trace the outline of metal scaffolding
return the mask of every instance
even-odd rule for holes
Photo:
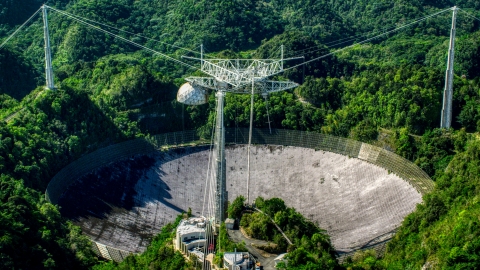
[[[253,94],[260,94],[266,97],[269,93],[287,90],[297,87],[298,83],[287,81],[277,81],[267,80],[268,77],[283,71],[283,62],[288,59],[283,59],[283,45],[281,48],[281,59],[208,59],[204,58],[203,49],[203,44],[201,48],[200,58],[188,57],[183,58],[201,61],[201,71],[210,76],[208,77],[187,77],[186,80],[191,84],[182,86],[177,97],[177,101],[187,104],[197,104],[197,100],[204,95],[204,89],[209,89],[217,92],[216,128],[214,142],[215,147],[214,152],[215,156],[212,170],[216,173],[215,178],[215,222],[218,226],[225,219],[226,191],[226,183],[224,150],[223,115],[224,97],[227,92],[238,94],[251,94],[250,127],[249,144],[248,148],[250,148],[251,134],[253,118]],[[250,203],[249,196],[249,187],[250,173],[248,169],[246,186],[247,194],[247,203]],[[250,154],[248,151],[247,158],[248,168],[250,164]]]
[[[46,89],[55,89],[54,82],[52,63],[51,54],[50,42],[48,24],[48,20],[47,7],[48,6],[44,5],[42,6],[43,14],[44,30],[45,52],[45,62],[46,84]]]
[[[452,108],[453,90],[453,86],[454,72],[453,74],[454,66],[454,48],[455,44],[456,24],[456,20],[457,8],[456,6],[452,8],[453,12],[452,19],[452,25],[450,37],[448,56],[447,66],[445,78],[445,84],[443,98],[443,103],[441,117],[441,128],[450,128],[452,119]]]

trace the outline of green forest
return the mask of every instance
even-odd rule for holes
[[[288,253],[287,257],[288,261],[287,265],[282,265],[288,269],[340,269],[339,264],[335,257],[335,251],[326,232],[304,217],[293,208],[287,207],[282,199],[278,198],[265,199],[261,197],[255,198],[254,205],[258,210],[251,213],[244,213],[240,218],[240,223],[246,234],[253,238],[272,242],[272,244],[257,248],[276,253]],[[275,222],[293,244],[289,245],[286,240],[273,224]],[[235,205],[235,201],[245,199],[239,196],[231,205]]]
[[[334,1],[330,0],[117,0],[50,0],[45,3],[56,9],[101,23],[101,27],[127,39],[198,67],[198,62],[182,59],[182,55],[197,57],[202,43],[207,57],[250,59],[280,57],[280,45],[285,47],[285,57],[303,57],[285,63],[286,68],[329,54],[328,56],[288,70],[272,79],[293,81],[301,84],[296,89],[269,95],[267,99],[255,95],[254,126],[266,128],[270,119],[272,128],[304,130],[346,137],[383,147],[414,162],[436,182],[435,190],[405,219],[381,257],[369,250],[359,252],[341,264],[329,261],[329,247],[316,254],[305,252],[313,237],[297,244],[298,259],[309,260],[308,264],[298,263],[295,269],[322,269],[322,263],[330,263],[334,268],[345,269],[480,269],[480,2],[471,0]],[[211,92],[208,104],[197,106],[182,105],[176,101],[176,92],[187,76],[201,76],[200,71],[183,66],[77,22],[53,10],[49,10],[49,22],[56,90],[45,90],[43,22],[39,13],[0,50],[0,269],[195,269],[168,245],[175,224],[166,226],[143,255],[128,257],[122,264],[102,261],[94,255],[87,237],[69,221],[61,217],[58,206],[48,203],[44,197],[45,188],[52,177],[69,163],[97,149],[123,141],[171,131],[195,130],[207,138],[214,121],[215,97]],[[456,4],[461,9],[457,12],[452,129],[439,129],[452,13],[449,9]],[[44,1],[36,0],[0,1],[0,42],[2,42],[40,8]],[[249,127],[250,96],[227,94],[225,104],[225,123],[227,127]],[[296,212],[284,206],[281,210],[295,216]],[[439,14],[412,24],[417,19],[436,13]],[[329,241],[326,235],[319,240],[323,245]],[[412,23],[398,31],[389,30]]]

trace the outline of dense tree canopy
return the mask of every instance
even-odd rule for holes
[[[241,219],[241,225],[246,233],[250,236],[257,239],[272,241],[276,246],[260,247],[270,249],[277,253],[288,252],[287,257],[288,261],[286,269],[336,269],[340,267],[335,258],[335,252],[328,235],[320,228],[304,217],[293,208],[287,207],[282,199],[278,198],[265,199],[259,196],[255,201],[254,206],[261,210],[253,213],[244,213]],[[283,236],[274,225],[273,222],[278,225],[292,243],[290,246]]]
[[[353,138],[379,145],[413,161],[437,182],[436,190],[406,219],[381,260],[371,251],[357,253],[345,266],[362,269],[384,268],[401,269],[429,266],[443,268],[479,268],[478,186],[480,113],[480,56],[479,31],[480,3],[472,0],[450,1],[380,1],[240,0],[236,1],[134,0],[109,1],[74,0],[47,1],[50,6],[97,21],[116,34],[179,59],[181,55],[197,56],[198,46],[203,43],[208,57],[261,58],[280,57],[280,46],[284,45],[284,58],[299,57],[285,62],[286,71],[273,79],[290,79],[302,85],[293,91],[272,94],[266,98],[255,96],[254,127],[267,127],[269,118],[272,127],[313,131]],[[211,92],[209,103],[201,106],[185,106],[175,101],[176,89],[184,82],[183,77],[201,73],[142,51],[111,36],[96,31],[50,10],[49,19],[56,91],[44,91],[44,62],[42,20],[37,16],[0,51],[0,264],[8,268],[88,268],[97,262],[77,228],[61,218],[57,207],[44,201],[42,194],[48,182],[63,167],[84,154],[116,142],[156,133],[194,129],[208,138],[214,119],[215,97]],[[290,227],[287,217],[302,220],[298,213],[277,203],[265,206],[266,213],[285,227],[286,233],[301,239],[291,256],[292,266],[301,269],[317,269],[320,265],[329,267],[335,264],[323,249],[326,240],[306,224],[304,229],[309,235],[298,235],[298,228]],[[330,53],[427,15],[449,8],[455,4],[462,8],[458,13],[452,130],[439,130],[451,12],[447,11],[404,29],[334,53]],[[187,268],[191,266],[165,243],[173,228],[167,227],[144,256],[129,258],[124,265],[106,264],[97,268]],[[44,3],[37,0],[15,1],[7,0],[0,3],[0,37],[6,38]],[[227,94],[225,108],[225,124],[230,127],[246,127],[249,123],[250,96]],[[238,202],[229,210],[237,218],[244,203]],[[252,233],[262,234],[270,225],[251,227]],[[267,216],[252,214],[248,218],[268,223]],[[303,67],[300,63],[319,58]]]

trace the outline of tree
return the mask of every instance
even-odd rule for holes
[[[273,218],[277,212],[282,211],[286,209],[286,205],[285,205],[284,201],[278,198],[273,198],[271,199],[265,200],[261,206],[258,206],[264,213]]]
[[[230,204],[227,210],[229,219],[230,218],[232,218],[240,220],[242,213],[245,207],[245,197],[241,195],[240,195]]]

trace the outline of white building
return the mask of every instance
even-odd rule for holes
[[[206,244],[206,222],[205,218],[201,217],[202,218],[191,218],[181,221],[176,231],[175,248],[181,251],[186,254],[193,251],[196,253],[201,250]]]
[[[225,221],[226,228],[232,230],[233,230],[235,224],[235,220],[231,218],[227,218]]]
[[[250,258],[250,254],[247,252],[225,252],[224,255],[223,259],[224,267],[230,270],[248,270],[253,269],[254,265],[254,261]]]
[[[274,259],[275,267],[277,267],[277,264],[281,262],[284,262],[286,267],[288,260],[284,257],[289,253],[284,253],[282,254],[281,254]]]

